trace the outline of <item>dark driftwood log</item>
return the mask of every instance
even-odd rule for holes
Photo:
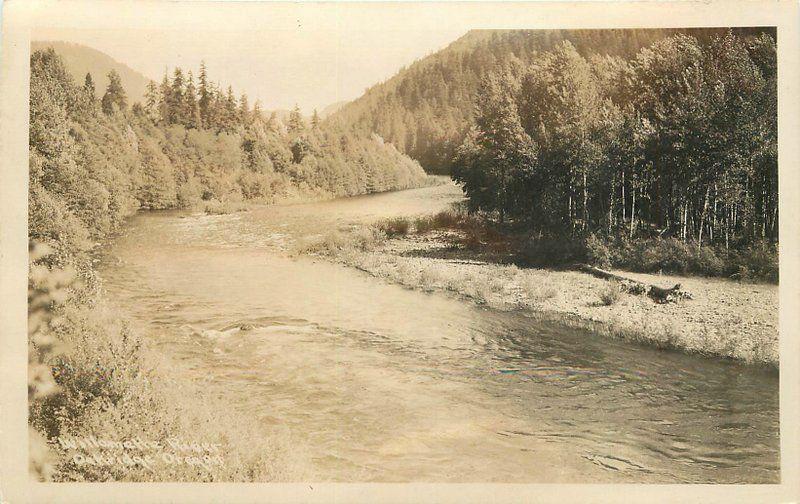
[[[631,293],[638,294],[646,293],[650,298],[659,303],[675,302],[679,299],[692,299],[691,294],[681,289],[681,284],[677,284],[671,288],[664,288],[625,277],[585,264],[579,264],[576,269],[602,279],[617,281],[627,291]]]

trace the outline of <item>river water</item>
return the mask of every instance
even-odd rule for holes
[[[100,270],[109,299],[127,314],[174,364],[172,372],[203,383],[236,411],[256,418],[267,436],[286,428],[306,457],[314,481],[543,482],[617,482],[754,483],[779,481],[778,373],[622,343],[518,313],[492,311],[443,294],[411,291],[349,268],[306,257],[292,258],[288,252],[296,240],[359,222],[438,211],[461,197],[453,185],[442,186],[318,203],[261,207],[247,212],[217,216],[192,215],[177,212],[143,213],[133,218],[105,253]]]

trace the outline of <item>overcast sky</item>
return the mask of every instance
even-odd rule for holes
[[[469,19],[432,21],[427,15],[422,23],[412,8],[398,9],[398,5],[373,5],[368,8],[354,4],[305,4],[163,4],[143,3],[144,7],[127,13],[122,9],[114,12],[106,5],[97,4],[88,12],[73,5],[62,13],[49,11],[31,32],[31,40],[62,40],[84,44],[104,52],[148,77],[160,81],[166,66],[196,70],[201,60],[205,60],[210,78],[233,86],[236,93],[246,92],[253,102],[260,98],[264,109],[290,109],[297,102],[306,114],[341,100],[351,100],[361,95],[366,88],[390,77],[402,67],[444,47],[468,31],[471,26]]]

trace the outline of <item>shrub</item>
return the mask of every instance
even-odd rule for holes
[[[411,225],[408,219],[402,218],[397,218],[384,221],[378,224],[378,228],[385,233],[387,237],[404,236],[409,232]]]
[[[596,235],[592,234],[586,239],[586,256],[588,262],[602,268],[611,268],[616,261],[613,254],[612,249],[606,241]]]
[[[523,245],[520,251],[520,256],[525,263],[532,266],[548,266],[569,264],[587,261],[587,250],[585,242],[582,240],[566,236],[551,236],[549,237],[533,237],[528,239]]]
[[[467,224],[477,225],[477,221],[475,217],[469,218],[462,213],[451,210],[445,210],[431,216],[421,217],[414,222],[415,231],[419,234],[424,234],[435,230],[446,229],[452,229],[463,228]]]
[[[620,300],[621,296],[621,290],[620,286],[618,282],[610,282],[599,292],[599,297],[601,305],[606,306],[610,306],[616,303]]]

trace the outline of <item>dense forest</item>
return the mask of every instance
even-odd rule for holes
[[[569,41],[578,53],[585,58],[605,56],[628,60],[653,43],[679,33],[691,35],[703,43],[715,36],[724,34],[727,29],[704,29],[516,30],[473,30],[441,51],[415,62],[387,81],[373,86],[361,97],[346,105],[331,118],[363,132],[375,132],[421,163],[428,173],[450,173],[455,152],[474,123],[478,92],[484,76],[513,64],[527,66],[537,61],[542,53],[552,50],[564,41]],[[734,34],[751,35],[773,31],[767,28],[735,28]]]
[[[150,82],[143,103],[130,104],[118,74],[112,70],[106,90],[95,89],[93,77],[88,73],[82,85],[76,84],[53,49],[35,51],[31,57],[30,102],[30,190],[29,223],[31,240],[49,244],[57,250],[49,258],[64,264],[79,256],[95,240],[115,230],[125,218],[138,208],[161,209],[199,206],[214,210],[228,203],[251,199],[269,201],[290,196],[332,197],[406,188],[423,184],[427,178],[420,166],[374,134],[360,134],[323,123],[316,116],[307,122],[296,108],[286,124],[261,112],[258,102],[251,106],[246,95],[235,97],[232,88],[211,83],[202,65],[196,78],[178,67],[159,84]]]
[[[611,235],[672,237],[698,244],[718,244],[727,248],[745,246],[762,240],[778,241],[778,211],[776,45],[770,34],[740,35],[729,33],[702,40],[681,33],[658,41],[629,58],[596,55],[586,58],[567,40],[527,65],[514,61],[484,79],[477,97],[476,124],[455,155],[454,177],[463,183],[473,209],[495,212],[501,221],[510,218],[539,234],[570,235],[602,232]]]

